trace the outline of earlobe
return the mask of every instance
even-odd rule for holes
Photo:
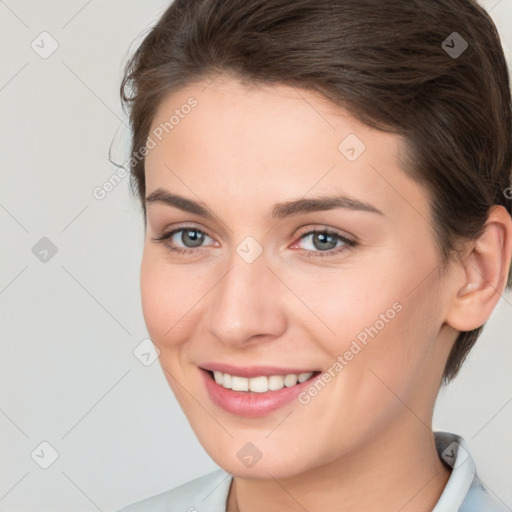
[[[456,288],[446,321],[451,326],[460,331],[468,331],[478,328],[487,321],[499,300],[505,287],[510,266],[512,250],[512,219],[504,207],[497,205],[491,209],[483,231],[480,237],[469,245],[469,249],[460,264],[463,278],[459,279],[455,284]]]

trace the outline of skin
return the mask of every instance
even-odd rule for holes
[[[431,511],[440,497],[450,473],[437,456],[430,424],[445,362],[459,330],[472,330],[487,321],[503,290],[512,251],[512,221],[502,206],[493,208],[481,239],[468,244],[462,257],[444,270],[433,237],[426,191],[408,176],[400,164],[404,141],[400,137],[369,128],[337,106],[313,92],[285,86],[248,86],[227,75],[173,92],[160,104],[152,125],[152,131],[192,96],[199,102],[146,156],[146,197],[158,188],[204,203],[215,216],[211,220],[159,202],[148,203],[146,234],[140,275],[143,312],[149,334],[159,349],[163,371],[197,438],[216,463],[234,476],[227,510],[249,512],[321,510],[330,511]],[[403,307],[307,406],[294,401],[265,417],[251,418],[233,415],[216,406],[208,396],[197,365],[218,360],[237,365],[272,365],[327,370],[365,328],[374,324],[396,302]],[[273,203],[342,193],[377,207],[384,215],[342,208],[298,214],[278,221],[269,217]],[[314,229],[329,229],[358,242],[356,246],[326,258],[306,256],[330,250],[304,234]],[[180,232],[165,244],[154,241],[165,232],[185,225],[207,233],[199,250]],[[367,148],[355,161],[349,161],[337,147],[350,134],[356,134]],[[264,251],[253,263],[247,263],[235,250],[248,235],[254,238]],[[248,441],[257,446],[263,457],[250,469],[236,455]],[[196,251],[183,255],[171,252],[169,246]]]

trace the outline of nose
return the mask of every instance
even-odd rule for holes
[[[209,295],[209,306],[205,317],[210,334],[224,344],[232,346],[245,346],[251,343],[267,341],[280,337],[286,330],[288,321],[284,299],[287,292],[286,288],[283,284],[270,269],[264,252],[254,261],[250,263],[244,259],[234,250],[225,273]]]

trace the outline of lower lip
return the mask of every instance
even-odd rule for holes
[[[201,370],[208,394],[213,402],[228,412],[237,415],[249,417],[257,417],[267,415],[271,413],[294,400],[302,392],[312,384],[321,374],[315,375],[304,382],[290,387],[285,387],[279,390],[264,392],[265,393],[235,391],[225,388],[221,385],[217,384],[208,371],[201,369]]]

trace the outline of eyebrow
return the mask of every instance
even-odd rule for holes
[[[339,208],[344,208],[349,210],[370,212],[384,216],[383,212],[371,204],[343,195],[337,195],[335,196],[323,196],[315,198],[302,198],[285,202],[274,204],[271,209],[271,218],[276,219],[281,219],[286,217],[318,211],[331,210]],[[215,217],[204,203],[200,203],[176,194],[171,193],[161,188],[158,188],[145,198],[145,203],[160,203],[177,208],[184,211],[210,219]]]

